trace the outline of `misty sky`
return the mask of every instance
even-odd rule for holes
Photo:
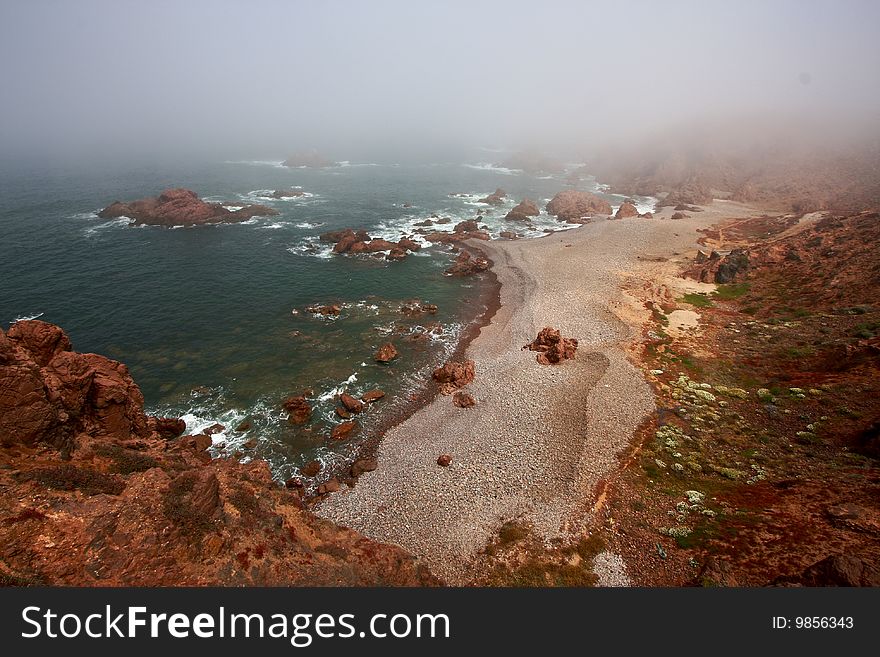
[[[672,121],[742,113],[804,113],[837,118],[852,113],[878,116],[880,89],[880,2],[835,1],[619,2],[416,2],[318,1],[178,2],[0,0],[0,148],[7,157],[30,153],[203,153],[224,156],[279,156],[314,146],[341,160],[367,153],[417,152],[458,145],[512,147],[582,143],[619,134],[657,131]]]

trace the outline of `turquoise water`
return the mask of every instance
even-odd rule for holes
[[[426,248],[402,262],[391,263],[366,257],[333,256],[317,238],[321,232],[351,226],[394,240],[413,231],[413,223],[435,214],[453,219],[446,229],[486,208],[475,201],[502,186],[512,197],[509,203],[485,217],[493,235],[512,228],[501,217],[525,195],[542,203],[567,186],[563,177],[536,177],[474,164],[398,165],[348,164],[318,170],[281,168],[276,162],[211,162],[195,166],[117,167],[111,170],[25,169],[4,172],[0,206],[0,324],[5,328],[17,318],[36,317],[63,326],[77,350],[104,354],[127,364],[144,394],[150,413],[184,416],[191,432],[218,421],[230,429],[215,437],[217,455],[233,452],[255,437],[259,446],[248,453],[269,459],[279,479],[296,474],[298,466],[316,456],[327,462],[347,459],[382,416],[395,412],[454,348],[461,332],[484,311],[486,278],[452,278],[442,275],[454,256],[446,248]],[[169,187],[187,187],[208,200],[242,204],[258,201],[277,208],[281,216],[255,219],[243,224],[174,229],[127,226],[125,220],[104,221],[95,212],[113,201],[152,196]],[[389,395],[359,419],[365,428],[348,443],[329,442],[328,435],[335,421],[333,394],[345,388],[356,395],[378,386]],[[315,408],[313,424],[305,427],[290,426],[280,406],[281,399],[307,390]],[[412,298],[438,305],[437,315],[406,317],[399,306]],[[376,364],[372,357],[379,345],[393,341],[402,356],[388,367]],[[341,303],[344,310],[337,319],[320,318],[304,311],[312,303]],[[309,196],[290,200],[263,199],[264,190],[300,186]],[[543,227],[564,228],[553,219],[542,215],[530,236],[539,237]],[[246,419],[252,424],[248,432],[231,431]],[[584,180],[581,189],[596,190],[595,181]],[[621,197],[607,196],[617,206]]]

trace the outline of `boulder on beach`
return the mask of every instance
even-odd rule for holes
[[[354,478],[360,477],[363,473],[375,471],[378,467],[378,460],[374,457],[361,457],[353,462],[350,468],[350,475]]]
[[[590,217],[595,214],[604,215],[611,215],[613,211],[611,205],[603,199],[591,193],[574,190],[565,190],[556,194],[546,206],[548,214],[554,215],[561,221],[575,222]]]
[[[397,358],[399,354],[395,346],[391,343],[386,343],[379,348],[375,356],[375,361],[382,363],[388,363]]]
[[[442,467],[448,467],[452,462],[452,456],[447,454],[441,454],[437,460],[437,464]]]
[[[514,221],[529,221],[530,217],[540,215],[540,211],[535,202],[525,197],[519,204],[509,211],[505,217],[505,220]]]
[[[626,201],[621,204],[614,216],[617,219],[621,219],[633,217],[638,217],[639,213],[635,205],[631,201]]]
[[[435,369],[432,374],[433,380],[440,384],[440,393],[446,395],[451,394],[457,390],[467,385],[473,381],[475,377],[475,363],[472,359],[463,362],[453,361],[449,361],[439,368]]]
[[[473,396],[463,391],[458,391],[453,396],[453,403],[456,407],[463,408],[469,408],[475,406],[476,402]]]
[[[181,188],[164,190],[158,197],[151,197],[128,202],[116,201],[99,212],[98,216],[102,218],[118,218],[125,217],[132,220],[132,225],[179,226],[192,226],[223,223],[236,223],[258,216],[270,216],[279,215],[278,211],[263,205],[250,205],[234,210],[229,210],[220,203],[209,203],[201,200],[195,192]]]
[[[538,352],[536,359],[538,363],[545,365],[556,364],[568,359],[574,358],[578,343],[577,339],[562,337],[559,331],[549,327],[544,327],[534,341],[524,346],[523,348]]]

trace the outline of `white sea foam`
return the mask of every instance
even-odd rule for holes
[[[12,322],[13,323],[20,321],[27,321],[37,319],[45,314],[44,312],[39,312],[39,313],[27,315],[21,315],[13,319]]]
[[[312,229],[320,227],[326,224],[323,222],[301,222],[294,225],[298,228],[307,229]]]
[[[338,395],[344,392],[352,385],[358,381],[356,371],[343,382],[319,395],[316,399],[321,402],[325,402],[332,401]]]
[[[263,203],[267,201],[272,202],[297,202],[302,203],[318,198],[317,194],[310,192],[305,192],[300,196],[294,196],[279,198],[273,196],[275,189],[260,189],[253,190],[245,194],[238,194],[239,198],[249,203]],[[295,189],[302,191],[298,186],[291,189]]]
[[[333,254],[333,244],[320,241],[319,236],[310,236],[297,243],[288,247],[287,251],[295,255],[302,256],[319,258],[325,260],[332,258]]]
[[[342,168],[359,167],[371,167],[382,166],[377,163],[353,163],[349,161],[345,160],[336,163],[335,166]]]
[[[517,169],[502,167],[489,163],[479,163],[475,164],[465,163],[462,166],[473,169],[495,172],[495,173],[507,175],[520,175],[524,172],[520,169]]]
[[[131,225],[132,219],[125,217],[119,217],[90,227],[85,230],[84,233],[87,237],[93,236],[104,230],[114,228],[128,227]]]
[[[101,218],[97,215],[100,211],[100,209],[86,212],[76,213],[70,216],[70,218],[80,220],[95,220]]]
[[[277,168],[285,168],[283,165],[283,161],[273,160],[227,160],[222,163],[227,164],[257,166],[271,166]]]

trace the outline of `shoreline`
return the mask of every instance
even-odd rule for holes
[[[378,449],[386,433],[408,420],[416,413],[433,402],[440,394],[439,385],[429,377],[417,388],[408,393],[405,401],[392,411],[385,414],[379,409],[380,417],[354,452],[351,457],[328,468],[325,473],[330,477],[321,477],[321,482],[334,478],[350,487],[357,486],[360,478],[351,476],[351,467],[355,461],[367,458],[376,458]],[[471,343],[477,338],[484,327],[488,325],[501,307],[500,294],[501,285],[493,268],[495,263],[490,259],[490,268],[482,273],[488,280],[478,282],[484,288],[480,295],[481,305],[485,305],[485,310],[468,321],[447,360],[459,360],[463,358]],[[326,497],[313,492],[303,498],[304,502],[312,506],[320,503]],[[461,248],[481,257],[487,257],[487,252],[473,244],[464,244]]]
[[[478,364],[476,380],[465,389],[477,399],[476,408],[456,409],[448,396],[439,395],[389,430],[375,448],[379,469],[363,475],[355,487],[335,493],[315,505],[314,512],[375,539],[401,545],[451,585],[470,584],[481,571],[480,553],[506,520],[525,520],[545,543],[577,537],[591,526],[590,502],[600,481],[617,467],[619,455],[627,449],[639,424],[654,410],[654,395],[641,373],[630,363],[625,346],[642,320],[627,307],[623,283],[656,258],[667,259],[696,245],[697,230],[728,216],[741,216],[754,211],[740,203],[720,202],[684,220],[670,221],[668,208],[653,219],[605,220],[538,240],[497,241],[479,245],[487,252],[500,285],[500,307],[463,351]],[[558,366],[538,366],[532,353],[520,350],[544,326],[552,326],[581,342],[575,359]],[[446,469],[435,464],[439,453],[452,454],[454,463]]]

